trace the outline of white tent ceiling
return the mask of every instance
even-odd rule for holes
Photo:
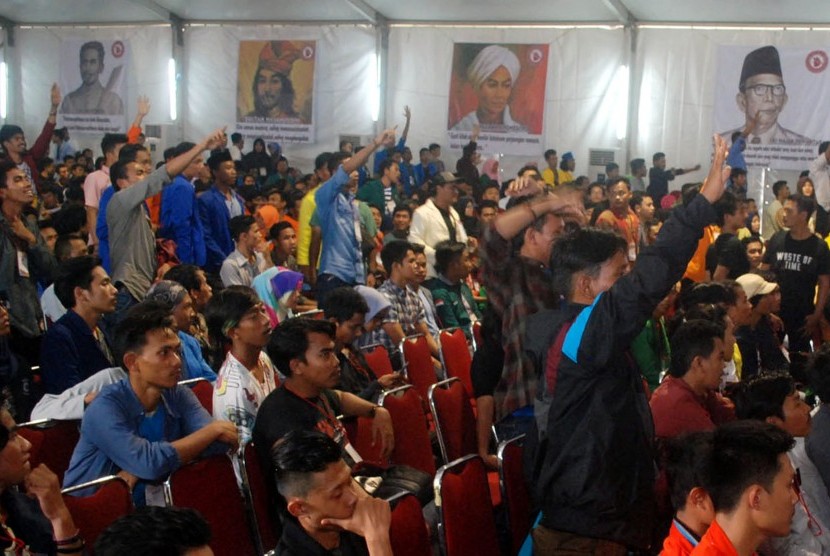
[[[747,0],[738,2],[711,0],[477,0],[419,0],[413,3],[393,0],[106,0],[7,0],[0,4],[0,22],[30,25],[86,23],[91,24],[168,22],[171,14],[186,21],[201,22],[329,22],[372,23],[385,19],[392,23],[428,22],[433,23],[488,23],[492,24],[531,23],[545,24],[574,23],[615,24],[633,22],[644,24],[652,23],[750,25],[830,25],[830,3],[825,0]]]

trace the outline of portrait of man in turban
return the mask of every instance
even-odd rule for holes
[[[293,47],[291,43],[284,41],[270,41],[265,44],[260,52],[257,69],[252,82],[252,91],[254,102],[254,109],[245,116],[272,119],[295,119],[300,118],[295,108],[295,93],[290,74],[293,64],[301,55],[300,51]]]
[[[514,87],[519,77],[521,66],[519,59],[513,51],[501,45],[491,45],[482,49],[467,67],[466,78],[476,95],[478,100],[477,107],[467,114],[452,127],[452,131],[471,131],[477,125],[484,131],[527,133],[526,127],[512,118],[509,104],[512,99]]]
[[[815,143],[816,141],[781,126],[778,119],[788,100],[787,90],[784,80],[779,52],[775,46],[765,46],[748,53],[744,60],[739,81],[738,93],[735,97],[738,109],[745,115],[745,126],[720,133],[726,140],[731,141],[733,133],[740,132],[748,126],[751,131],[745,140],[748,145],[766,145]]]

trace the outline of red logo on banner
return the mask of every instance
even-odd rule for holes
[[[536,64],[542,61],[544,54],[538,49],[531,49],[528,56],[530,61],[534,64]]]
[[[125,48],[123,42],[119,41],[115,41],[112,45],[111,50],[112,55],[116,58],[120,58],[124,54]]]
[[[813,73],[821,73],[828,67],[828,54],[823,50],[816,50],[811,52],[806,56],[805,64],[808,70]]]
[[[302,49],[302,55],[304,59],[308,60],[314,57],[314,48],[310,46],[307,46]]]

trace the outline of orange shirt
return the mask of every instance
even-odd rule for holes
[[[672,523],[669,534],[664,541],[662,550],[660,556],[687,556],[691,554],[698,542],[694,535],[675,519]]]
[[[715,240],[715,233],[718,229],[713,226],[707,226],[704,230],[703,236],[699,241],[697,249],[688,264],[684,277],[698,283],[706,280],[706,256],[709,246],[713,244]]]
[[[712,523],[698,545],[691,554],[695,556],[739,556],[732,543],[719,525],[715,519]]]

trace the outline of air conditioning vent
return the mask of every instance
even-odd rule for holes
[[[589,149],[589,166],[600,166],[604,168],[607,164],[615,162],[616,149]]]

